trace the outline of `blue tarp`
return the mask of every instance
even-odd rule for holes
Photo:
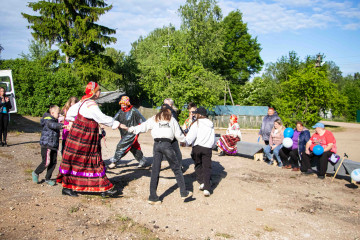
[[[266,106],[239,106],[221,105],[217,105],[214,109],[209,111],[209,115],[231,115],[233,114],[239,116],[263,116],[267,115],[268,107]]]

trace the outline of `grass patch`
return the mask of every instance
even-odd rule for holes
[[[0,152],[0,158],[3,159],[8,159],[9,160],[14,159],[14,156],[11,154],[3,152]]]
[[[24,133],[23,131],[14,130],[10,130],[8,133],[10,134],[8,135],[14,136],[18,136]]]
[[[227,238],[225,239],[232,238],[233,238],[233,236],[229,234],[225,233],[216,233],[215,236],[220,237]]]
[[[72,206],[71,208],[70,206],[69,212],[72,213],[78,212],[80,209],[80,207],[78,206]]]
[[[115,218],[116,221],[119,222],[119,231],[123,233],[125,232],[129,232],[136,235],[139,239],[148,240],[158,240],[158,239],[153,231],[147,227],[137,223],[129,217],[121,215],[116,215]]]
[[[273,227],[265,225],[264,228],[265,231],[269,232],[273,232],[275,229]]]
[[[24,173],[27,175],[31,175],[33,171],[33,169],[29,168],[28,168],[24,170]]]

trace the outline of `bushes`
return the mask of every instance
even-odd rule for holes
[[[54,70],[45,67],[36,61],[30,61],[22,59],[17,59],[15,60],[5,60],[0,63],[0,69],[11,69],[13,77],[18,109],[18,113],[20,114],[36,116],[41,116],[47,111],[49,106],[53,104],[57,105],[61,107],[63,106],[70,96],[82,97],[84,89],[82,82],[77,78],[75,76],[71,69],[65,66]]]

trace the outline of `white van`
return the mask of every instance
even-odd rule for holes
[[[9,112],[10,113],[16,113],[17,111],[17,107],[16,103],[14,86],[13,81],[12,74],[11,70],[0,70],[0,87],[6,88],[5,89],[7,98],[8,97],[9,97],[12,107]]]

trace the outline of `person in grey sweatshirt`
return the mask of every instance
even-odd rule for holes
[[[210,180],[212,167],[211,168],[212,148],[214,144],[215,140],[214,126],[212,121],[207,118],[207,112],[205,108],[201,107],[194,111],[196,115],[196,120],[193,122],[189,131],[185,138],[186,143],[193,146],[191,156],[195,163],[195,171],[197,180],[200,185],[199,189],[204,191],[204,196],[210,196],[211,186]]]
[[[153,155],[153,159],[150,184],[150,195],[147,201],[151,204],[160,204],[161,202],[156,192],[158,186],[161,163],[164,158],[168,160],[170,167],[174,173],[178,185],[180,189],[181,198],[184,200],[192,196],[192,192],[186,190],[184,178],[181,169],[181,165],[176,156],[172,143],[175,137],[179,142],[184,142],[184,136],[180,128],[178,123],[172,115],[170,107],[166,104],[163,104],[159,113],[139,125],[128,128],[122,123],[120,127],[134,134],[137,134],[151,130],[151,134],[154,140]]]

